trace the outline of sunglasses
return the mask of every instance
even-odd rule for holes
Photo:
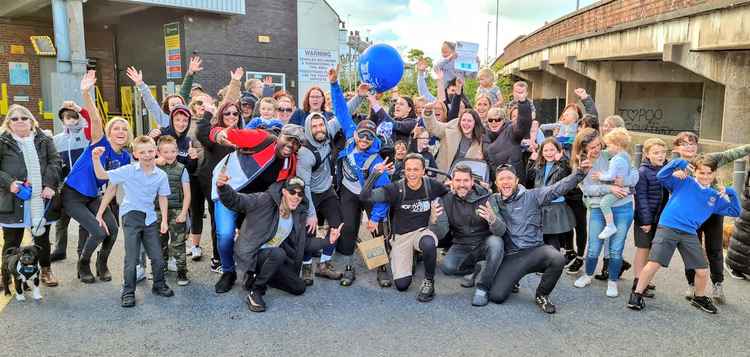
[[[304,197],[304,190],[288,190],[289,194],[291,195],[295,195],[300,198]]]
[[[204,102],[199,100],[197,101],[196,102],[195,100],[194,105],[199,106],[205,105],[204,104]]]
[[[358,138],[362,140],[374,141],[374,136],[372,133],[363,131],[358,133],[357,134]]]
[[[237,111],[233,111],[229,112],[223,112],[223,116],[233,116],[237,117],[239,116],[239,112]]]
[[[284,112],[289,113],[293,112],[293,109],[291,108],[278,108],[277,111],[280,112]]]
[[[26,121],[30,120],[30,118],[25,116],[22,116],[18,117],[11,117],[10,120],[14,122],[21,120],[22,121]]]
[[[502,119],[498,118],[488,118],[487,121],[488,123],[501,122],[502,122]]]

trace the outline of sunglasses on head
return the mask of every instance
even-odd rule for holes
[[[14,122],[21,120],[22,121],[26,121],[30,120],[30,118],[25,116],[22,116],[18,117],[11,117],[10,120]]]
[[[235,117],[239,116],[239,112],[237,111],[230,111],[226,112],[223,112],[223,116],[235,116]]]
[[[280,112],[284,112],[289,113],[293,112],[293,109],[291,108],[278,108],[277,111]]]
[[[374,136],[372,133],[365,131],[361,131],[357,133],[358,138],[363,140],[374,141]]]
[[[300,198],[304,197],[304,190],[286,190],[288,191],[290,195],[295,195],[299,197]]]

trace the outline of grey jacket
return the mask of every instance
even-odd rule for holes
[[[570,175],[550,186],[532,189],[527,189],[519,184],[516,191],[507,199],[503,200],[499,193],[492,195],[490,202],[494,210],[500,213],[508,227],[509,234],[506,238],[506,255],[523,250],[543,245],[542,214],[542,207],[576,187],[577,183],[584,179],[586,173],[576,170]]]
[[[584,199],[588,206],[594,208],[598,208],[602,196],[611,193],[611,185],[602,183],[592,178],[591,174],[595,172],[606,172],[608,168],[611,155],[604,149],[593,163],[592,167],[582,183],[581,188],[584,195]],[[631,168],[629,175],[623,178],[623,186],[631,188],[630,193],[626,196],[615,201],[611,207],[616,207],[631,203],[633,199],[634,188],[638,182],[639,178],[639,173],[637,168]]]
[[[306,198],[310,203],[309,216],[315,216],[315,211],[312,199],[312,193],[321,193],[326,191],[332,186],[333,180],[333,174],[329,160],[334,160],[331,151],[331,140],[340,129],[340,125],[335,118],[328,120],[326,127],[328,134],[323,142],[316,141],[311,133],[310,114],[305,120],[304,130],[305,138],[308,144],[314,148],[317,152],[322,161],[317,170],[313,171],[314,166],[316,162],[315,154],[307,147],[303,146],[299,149],[296,173],[305,183],[305,194]]]
[[[499,215],[499,210],[495,209],[496,221],[491,225],[476,214],[476,210],[480,205],[484,205],[491,196],[491,192],[481,186],[475,184],[466,197],[462,198],[451,192],[440,198],[440,203],[445,210],[437,217],[436,223],[431,223],[429,228],[439,239],[443,239],[450,231],[454,244],[460,244],[474,246],[478,245],[491,235],[502,237],[507,231],[505,220]]]

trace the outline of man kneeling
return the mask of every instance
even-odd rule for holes
[[[264,312],[266,307],[263,297],[268,285],[295,295],[302,295],[305,291],[305,283],[299,276],[304,253],[318,251],[329,244],[334,244],[338,238],[343,224],[336,228],[331,228],[329,236],[330,242],[320,239],[308,237],[305,227],[308,203],[304,198],[304,183],[299,177],[293,177],[284,182],[275,183],[265,192],[249,194],[239,194],[227,184],[229,177],[223,172],[217,176],[217,185],[221,202],[228,208],[246,216],[235,244],[234,251],[237,269],[247,273],[245,286],[251,290],[246,300],[249,310],[256,312]]]
[[[461,285],[467,288],[474,287],[477,276],[479,279],[472,305],[478,306],[487,305],[486,293],[490,288],[502,261],[504,253],[504,244],[502,238],[506,231],[506,224],[489,205],[490,191],[473,181],[471,169],[465,165],[459,165],[454,168],[451,181],[453,191],[442,197],[440,202],[433,203],[433,213],[429,228],[442,240],[450,231],[453,243],[442,261],[441,270],[447,275],[467,275]],[[486,260],[486,265],[483,271],[478,261]]]

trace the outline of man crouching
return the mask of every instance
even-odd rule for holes
[[[313,252],[321,249],[329,244],[334,244],[339,236],[342,225],[329,231],[330,242],[320,239],[307,237],[305,226],[308,202],[304,199],[304,183],[299,177],[293,177],[284,182],[275,183],[265,192],[249,194],[239,194],[227,184],[229,178],[224,171],[217,176],[217,185],[221,202],[228,208],[246,216],[235,244],[234,251],[237,269],[242,272],[246,272],[245,287],[251,290],[245,301],[252,312],[264,312],[266,307],[263,297],[268,285],[295,295],[302,295],[305,291],[305,283],[300,277],[300,270],[305,251]]]

